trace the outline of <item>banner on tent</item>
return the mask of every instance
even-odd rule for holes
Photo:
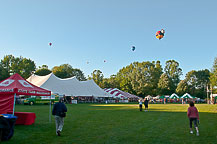
[[[0,89],[0,92],[14,92],[14,90],[12,89]]]
[[[73,104],[77,104],[77,100],[71,100],[72,105]]]

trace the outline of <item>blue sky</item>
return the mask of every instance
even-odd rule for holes
[[[153,61],[160,60],[163,67],[166,61],[172,59],[178,61],[183,71],[182,80],[186,73],[193,70],[211,69],[215,57],[217,57],[217,46],[216,42],[217,34],[217,0],[132,0],[27,0],[11,1],[1,0],[0,5],[0,58],[6,55],[22,56],[31,59],[36,63],[37,67],[44,64],[48,65],[50,69],[55,66],[66,63],[70,64],[74,68],[78,68],[82,70],[86,76],[91,74],[93,70],[98,69],[102,71],[105,77],[115,74],[122,68],[135,61]],[[155,32],[163,28],[166,31],[165,36],[162,40],[155,39]],[[134,52],[130,51],[132,46],[137,47]],[[53,43],[52,47],[48,46],[49,41]]]

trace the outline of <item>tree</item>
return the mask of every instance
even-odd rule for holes
[[[188,92],[188,85],[186,80],[181,80],[178,85],[176,89],[176,93],[181,96],[182,95],[183,95]]]
[[[53,67],[52,70],[52,71],[54,74],[55,75],[60,78],[64,79],[65,78],[69,78],[74,76],[79,80],[86,80],[86,79],[83,73],[80,69],[73,69],[71,65],[67,64],[61,64],[63,65]]]
[[[36,67],[35,62],[30,59],[24,58],[20,56],[21,57],[15,57],[11,55],[6,55],[1,61],[2,66],[3,66],[10,75],[17,73],[21,75],[25,79],[29,77],[34,70],[35,72]]]
[[[34,62],[35,61],[33,61],[29,59],[23,58],[21,61],[20,66],[19,64],[20,70],[18,73],[20,73],[21,76],[26,79],[30,76],[31,76],[32,72],[35,71],[36,67],[36,66]]]
[[[4,56],[5,57],[1,60],[1,64],[4,69],[10,74],[11,73],[11,69],[12,65],[14,62],[15,57],[11,55],[8,55]]]
[[[40,67],[36,70],[35,74],[40,76],[44,76],[50,74],[52,71],[48,69],[48,66],[46,65],[42,65],[41,67],[39,66]]]
[[[177,86],[180,81],[180,77],[182,74],[182,70],[183,69],[179,68],[179,63],[174,60],[169,60],[165,62],[167,63],[166,64],[164,70],[167,75],[171,80],[173,84],[173,87],[172,85],[171,90],[175,91],[175,90]]]
[[[122,68],[117,74],[117,81],[118,81],[120,85],[120,89],[138,95],[142,96],[149,95],[156,95],[157,91],[157,86],[160,76],[162,73],[162,69],[159,61],[158,60],[155,64],[155,61],[151,62],[147,61],[148,62],[140,62],[142,63],[136,62],[132,63],[126,67]]]
[[[173,93],[171,90],[171,81],[168,76],[164,73],[163,73],[160,78],[158,84],[159,93],[157,94],[164,95],[169,95]]]
[[[116,75],[111,75],[110,78],[103,78],[103,84],[101,88],[119,88],[119,84],[117,80]]]
[[[217,56],[214,61],[210,76],[210,81],[212,89],[213,89],[213,93],[217,93]]]
[[[72,70],[72,75],[76,77],[79,81],[86,81],[87,79],[85,77],[83,72],[79,69],[76,68]]]
[[[0,62],[0,81],[1,81],[9,77],[10,76],[8,72],[1,64]]]
[[[91,76],[93,76],[89,78],[92,78],[95,82],[95,83],[101,87],[103,86],[103,77],[104,79],[103,73],[99,70],[94,70],[92,74],[91,72]]]
[[[101,88],[104,88],[102,89],[107,88],[111,88],[111,86],[109,82],[109,78],[103,78],[103,83]]]
[[[194,96],[200,97],[201,98],[205,98],[206,96],[206,87],[210,82],[209,80],[210,74],[209,70],[205,69],[206,70],[201,70],[197,71],[193,70],[187,73],[185,78],[185,82],[186,81],[188,85],[188,89],[187,92]]]

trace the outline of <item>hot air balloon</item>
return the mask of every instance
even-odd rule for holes
[[[135,51],[135,46],[132,46],[132,51]]]
[[[49,43],[49,46],[53,45],[51,44],[53,43]]]
[[[162,31],[157,31],[156,34],[156,38],[160,40],[161,39],[164,37],[165,30],[163,29],[160,30]]]

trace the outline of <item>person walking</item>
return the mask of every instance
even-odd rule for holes
[[[60,99],[59,97],[59,102],[54,104],[54,106],[52,111],[52,115],[56,116],[55,117],[56,129],[56,135],[60,136],[63,128],[64,122],[64,117],[66,116],[67,108],[65,104],[63,103],[64,99],[61,97]]]
[[[149,100],[146,98],[144,102],[145,108],[145,113],[148,109],[148,106]]]
[[[141,112],[142,110],[142,100],[140,98],[139,102],[139,106]]]
[[[189,119],[190,125],[190,133],[193,134],[192,126],[192,122],[193,122],[197,133],[196,134],[198,137],[199,135],[199,131],[198,127],[199,121],[199,114],[197,108],[195,107],[193,102],[191,101],[189,104],[190,107],[188,108],[187,115]]]

